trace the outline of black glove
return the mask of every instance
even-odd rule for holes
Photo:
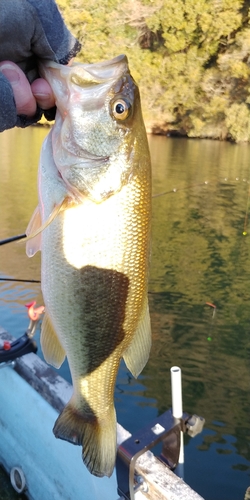
[[[79,52],[81,45],[71,34],[65,25],[54,0],[13,0],[0,0],[0,61],[8,60],[17,64],[24,72],[31,84],[38,76],[37,63],[38,59],[45,59],[54,61],[63,64],[67,64],[69,60]],[[39,120],[43,112],[39,107],[36,114],[31,120],[24,116],[17,116],[15,103],[11,85],[5,76],[0,71],[0,131],[17,126],[25,127]],[[48,110],[47,116],[53,119],[53,111]]]

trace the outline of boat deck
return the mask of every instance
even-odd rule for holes
[[[27,485],[26,495],[31,500],[42,500],[49,498],[56,500],[99,500],[101,491],[101,500],[117,500],[119,496],[117,490],[117,479],[115,470],[110,478],[96,478],[89,473],[82,463],[81,454],[81,448],[64,441],[55,439],[52,430],[56,418],[71,396],[73,387],[41,360],[37,355],[30,353],[16,360],[15,367],[6,366],[0,370],[1,399],[0,410],[0,462],[8,473],[14,467],[21,467],[25,477]],[[136,461],[136,473],[142,475],[146,480],[148,487],[148,493],[139,491],[134,495],[136,500],[144,499],[157,500],[203,500],[200,496],[163,464],[157,460],[151,452],[147,451]],[[131,435],[118,424],[117,428],[119,445]],[[13,337],[4,331],[0,329],[0,342],[4,340],[13,341]]]

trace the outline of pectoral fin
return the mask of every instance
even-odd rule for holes
[[[136,379],[144,367],[148,360],[151,347],[151,329],[149,311],[148,305],[148,301],[146,301],[143,314],[140,322],[138,326],[134,337],[132,342],[125,352],[123,358],[128,368]]]
[[[65,351],[60,342],[56,333],[49,317],[46,311],[44,317],[42,324],[40,341],[45,360],[50,364],[57,368],[60,368],[66,356]]]
[[[26,241],[26,252],[28,257],[32,257],[37,251],[41,249],[41,232],[48,227],[48,226],[56,217],[59,213],[69,207],[72,203],[72,199],[66,197],[59,203],[55,206],[47,220],[42,224],[41,219],[39,207],[36,208],[33,214],[30,222],[27,228],[26,232],[27,236]],[[29,245],[30,240],[31,244]]]
[[[31,257],[35,255],[37,251],[41,250],[41,235],[36,233],[41,226],[41,218],[40,213],[39,206],[37,206],[33,214],[26,230],[26,234],[28,237],[26,245],[26,253],[28,257]],[[30,235],[33,235],[32,234],[37,235],[31,239],[30,240]]]

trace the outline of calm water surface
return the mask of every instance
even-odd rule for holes
[[[174,365],[181,366],[183,375],[183,403],[185,411],[203,416],[206,420],[205,431],[194,439],[185,439],[185,480],[207,500],[243,500],[246,489],[250,484],[250,372],[249,367],[250,339],[250,227],[248,219],[250,191],[250,146],[199,140],[172,139],[163,137],[149,137],[153,168],[153,215],[152,260],[149,291],[153,336],[153,345],[150,360],[138,380],[133,379],[123,363],[118,375],[115,397],[118,419],[131,433],[171,406],[169,368]],[[36,180],[39,151],[47,131],[38,127],[24,130],[13,130],[0,134],[1,166],[0,198],[1,202],[1,219],[0,240],[24,232],[37,202]],[[22,335],[28,325],[25,304],[34,299],[42,303],[39,284],[0,281],[0,324],[17,337]],[[40,255],[28,260],[23,244],[14,243],[0,247],[0,277],[27,279],[40,279]],[[68,367],[65,363],[62,368],[62,376],[69,379]]]

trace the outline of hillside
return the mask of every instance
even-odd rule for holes
[[[250,1],[236,0],[92,0],[85,2],[81,0],[57,0],[67,25],[83,44],[79,59],[85,62],[93,62],[108,59],[125,52],[129,59],[131,71],[140,88],[145,121],[148,131],[155,133],[186,135],[190,137],[206,137],[218,139],[229,139],[236,142],[250,141],[250,88],[249,84],[250,66]]]

